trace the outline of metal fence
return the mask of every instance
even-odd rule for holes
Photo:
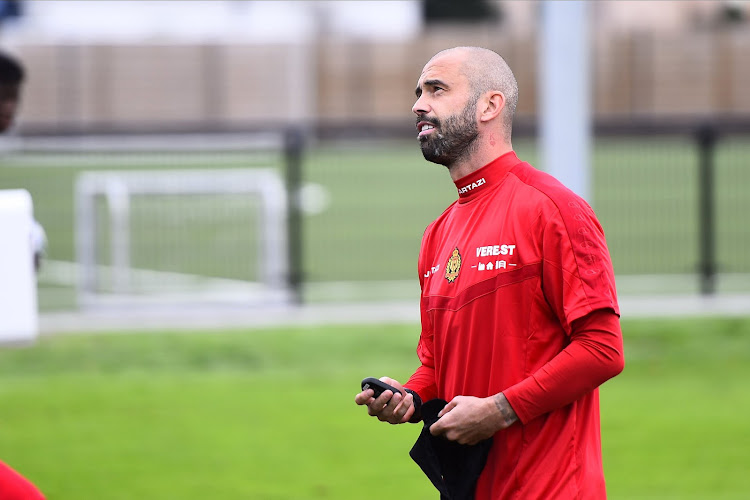
[[[720,120],[682,119],[678,120],[616,121],[597,121],[594,132],[593,171],[593,205],[605,229],[616,273],[628,286],[624,288],[640,293],[667,291],[713,293],[720,291],[750,291],[750,259],[746,250],[750,244],[750,119]],[[334,224],[321,232],[316,221],[305,219],[303,268],[299,272],[307,285],[331,279],[370,282],[412,279],[416,270],[416,255],[423,228],[455,198],[449,176],[438,166],[424,164],[416,144],[406,144],[392,137],[410,134],[398,128],[371,127],[366,135],[382,138],[380,143],[360,142],[360,151],[352,151],[351,141],[355,140],[350,131],[330,128],[319,131],[319,136],[330,138],[343,134],[347,141],[329,143],[324,170],[314,162],[305,162],[306,170],[300,175],[331,186],[335,193],[331,211],[359,221],[367,230]],[[544,170],[537,158],[535,126],[520,124],[514,135],[514,146],[521,157]],[[336,186],[331,179],[344,178],[357,193],[356,202],[345,206],[337,203]],[[350,265],[348,274],[329,270],[321,274],[321,260],[334,254],[342,266]],[[375,230],[373,219],[390,225],[391,230]],[[360,255],[363,259],[348,265],[349,255]],[[362,268],[378,269],[375,273],[363,272]],[[357,169],[359,179],[350,173]],[[367,249],[359,246],[367,240]],[[321,152],[308,151],[315,157]]]
[[[613,218],[611,242],[614,259],[623,261],[622,270],[625,274],[688,274],[697,276],[697,286],[701,293],[710,294],[726,284],[722,276],[733,275],[741,287],[744,274],[750,273],[750,261],[745,250],[750,243],[750,222],[746,216],[750,211],[750,148],[747,140],[750,133],[750,121],[738,119],[710,120],[693,120],[614,123],[599,123],[596,129],[599,156],[594,170],[599,175],[596,205],[604,221]],[[630,143],[631,151],[619,151],[609,157],[601,150],[607,143]],[[617,212],[625,213],[627,217],[618,217]],[[750,278],[744,285],[750,289]]]
[[[117,153],[76,151],[75,144],[92,144],[72,135],[58,140],[71,148],[46,155],[31,151],[0,155],[0,189],[27,188],[33,196],[36,217],[45,228],[49,239],[47,263],[39,274],[41,309],[76,308],[75,292],[78,276],[75,267],[73,191],[75,179],[85,171],[108,169],[172,170],[190,168],[273,168],[283,175],[288,193],[288,285],[303,301],[411,299],[418,293],[416,263],[423,229],[455,199],[455,189],[444,167],[424,162],[409,123],[394,125],[319,127],[310,132],[290,128],[274,153],[241,152],[200,155],[175,151],[169,154]],[[592,203],[605,230],[621,293],[687,292],[708,293],[750,290],[750,170],[750,120],[684,120],[674,121],[599,121],[595,124],[592,161]],[[153,258],[144,257],[141,262],[162,262],[164,269],[139,265],[146,271],[166,271],[193,275],[213,268],[221,279],[240,279],[234,263],[251,260],[261,233],[226,235],[231,244],[221,244],[211,238],[215,231],[201,231],[189,223],[180,228],[181,244],[164,241],[169,232],[158,230],[140,237],[139,255],[154,245],[163,244]],[[535,126],[521,121],[514,132],[514,147],[521,158],[544,170],[537,153]],[[227,213],[241,204],[218,200],[214,209],[201,200],[202,214]],[[203,249],[211,250],[204,255],[179,256],[173,253]],[[233,133],[233,140],[249,145],[252,134],[245,139]],[[124,136],[110,136],[108,142],[123,144]],[[212,134],[214,143],[221,134]]]

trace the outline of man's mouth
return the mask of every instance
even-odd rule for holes
[[[423,137],[431,133],[435,129],[435,125],[432,123],[424,121],[417,122],[418,138]]]

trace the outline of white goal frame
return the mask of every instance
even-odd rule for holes
[[[290,303],[294,296],[288,282],[289,268],[287,232],[288,208],[286,187],[280,173],[271,168],[238,169],[194,170],[163,170],[91,171],[80,173],[75,186],[75,238],[78,273],[78,302],[83,306],[107,304],[156,304],[212,300],[239,302],[248,305]],[[196,293],[171,294],[167,296],[137,295],[130,292],[130,274],[139,271],[131,268],[130,245],[130,201],[132,195],[182,195],[186,194],[245,194],[260,199],[260,273],[258,282],[218,279],[213,280],[220,295],[209,296],[205,286]],[[96,214],[96,202],[98,198],[104,199],[108,207],[110,232],[109,236],[111,270],[113,293],[102,293],[96,289],[103,267],[97,263],[96,246],[99,237]]]

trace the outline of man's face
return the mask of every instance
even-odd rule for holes
[[[10,84],[0,84],[0,133],[5,132],[12,125],[17,111],[20,98],[20,89],[18,85]]]
[[[459,72],[460,60],[456,54],[449,54],[433,59],[426,65],[418,82],[416,92],[417,100],[412,109],[417,116],[418,139],[425,159],[435,163],[450,166],[467,153],[475,144],[478,134],[476,111],[476,100],[473,96],[467,78]]]

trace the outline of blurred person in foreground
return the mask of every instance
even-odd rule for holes
[[[13,126],[20,103],[22,87],[25,75],[24,69],[20,61],[9,55],[0,52],[0,133],[5,133]],[[41,225],[34,219],[30,237],[33,256],[34,270],[39,270],[46,250],[47,242],[46,233]]]
[[[12,125],[18,108],[24,75],[23,68],[19,62],[7,54],[0,53],[0,133],[6,132]],[[43,500],[44,496],[31,482],[5,463],[0,460],[0,500]],[[44,231],[38,223],[34,221],[35,226],[32,230],[31,241],[34,252],[34,266],[38,269],[45,242]]]
[[[10,129],[14,122],[16,114],[19,108],[22,86],[25,74],[23,67],[19,61],[7,54],[0,53],[0,133],[4,133]]]
[[[356,394],[355,403],[366,406],[370,415],[392,424],[422,421],[424,407],[432,400],[444,400],[434,423],[421,434],[466,446],[488,443],[487,460],[480,465],[467,498],[488,499],[601,499],[607,497],[602,464],[598,386],[621,372],[624,366],[623,347],[613,271],[602,228],[588,204],[553,178],[519,159],[511,147],[511,129],[518,97],[517,82],[506,62],[496,53],[479,47],[459,47],[440,52],[425,65],[417,84],[414,111],[420,147],[426,160],[446,166],[456,187],[458,199],[424,231],[418,264],[421,289],[421,332],[417,349],[420,365],[404,385],[388,376],[380,379],[399,390],[374,398],[372,388]]]

